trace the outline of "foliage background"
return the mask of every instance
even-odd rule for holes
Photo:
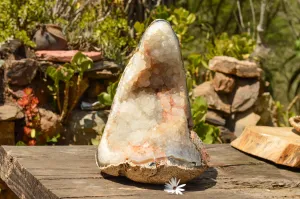
[[[216,55],[226,55],[235,57],[239,59],[255,59],[264,70],[264,79],[268,85],[266,90],[270,92],[276,102],[275,106],[283,116],[289,115],[287,108],[289,104],[300,92],[300,40],[299,36],[300,26],[300,2],[284,0],[172,0],[85,0],[1,0],[0,5],[0,43],[10,38],[16,38],[20,39],[30,46],[34,46],[31,39],[37,25],[41,23],[53,23],[61,25],[68,39],[70,49],[93,50],[102,51],[106,58],[125,66],[146,27],[155,19],[160,18],[168,20],[172,25],[180,41],[188,79],[188,87],[191,89],[207,79],[207,64],[209,59]],[[106,92],[99,97],[104,103],[111,104],[104,99],[112,100],[113,93]],[[300,106],[300,100],[289,110],[299,114]],[[199,108],[204,102],[197,99],[191,99],[193,103],[200,104],[193,106]],[[286,118],[280,120],[281,125],[287,125]],[[200,120],[196,123],[200,124],[204,120]],[[262,25],[259,30],[258,25]],[[202,111],[202,107],[198,111]]]

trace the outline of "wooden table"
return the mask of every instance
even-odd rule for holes
[[[278,167],[271,164],[247,155],[235,149],[228,145],[207,145],[208,152],[211,157],[211,167],[206,172],[196,179],[188,183],[183,196],[170,195],[163,191],[163,185],[152,185],[136,183],[129,180],[123,177],[115,177],[101,176],[95,162],[95,153],[96,147],[92,146],[39,146],[35,147],[11,146],[0,146],[0,177],[19,198],[34,199],[99,199],[104,197],[115,198],[153,198],[157,199],[168,198],[195,198],[199,199],[216,198],[220,199],[273,198],[300,198],[300,173],[299,169],[290,169],[286,167]]]

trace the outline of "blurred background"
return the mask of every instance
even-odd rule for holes
[[[65,140],[60,144],[97,144],[100,140],[103,127],[98,124],[102,122],[104,126],[107,119],[100,119],[109,111],[119,77],[133,53],[144,31],[151,22],[156,19],[164,19],[170,22],[179,39],[182,50],[182,55],[186,70],[187,82],[190,93],[195,130],[205,143],[220,143],[229,142],[239,135],[235,131],[243,129],[246,124],[277,126],[289,126],[288,118],[299,113],[300,109],[300,40],[299,36],[300,26],[300,1],[284,0],[153,0],[20,0],[1,0],[0,5],[0,42],[3,46],[9,41],[17,39],[32,50],[36,47],[33,37],[41,24],[55,24],[59,26],[67,41],[69,50],[91,51],[101,52],[102,59],[111,66],[117,66],[119,72],[115,74],[112,69],[110,78],[97,78],[75,71],[76,80],[70,80],[78,83],[82,77],[89,76],[90,80],[86,90],[81,93],[69,112],[70,117],[63,125],[66,129],[58,131],[55,127],[52,133],[43,130],[43,127],[36,127],[24,128],[28,123],[28,116],[25,112],[25,119],[16,119],[14,126],[14,143],[31,145],[42,144],[55,144],[60,143],[59,139]],[[263,72],[259,78],[259,93],[251,106],[251,111],[247,106],[247,111],[242,114],[218,110],[215,105],[205,99],[206,94],[196,96],[193,91],[204,83],[214,81],[215,71],[209,69],[209,61],[216,56],[226,56],[255,63]],[[37,78],[43,79],[48,87],[42,95],[37,92],[42,88],[36,88],[37,82],[16,88],[10,87],[15,94],[19,90],[29,88],[34,90],[25,91],[31,95],[41,95],[38,102],[32,102],[56,115],[59,119],[62,113],[59,107],[65,94],[66,80],[57,80],[57,85],[62,84],[60,91],[55,91],[55,78],[49,69]],[[77,131],[77,126],[88,129],[77,137],[64,132]],[[242,126],[237,126],[237,121],[246,118]],[[37,136],[46,134],[43,141],[38,141]],[[10,100],[4,96],[3,104],[7,104]],[[52,92],[51,97],[43,100],[46,94]],[[98,108],[90,107],[97,101]],[[9,59],[3,55],[2,63]],[[247,85],[252,85],[251,81],[245,80]],[[247,89],[242,92],[249,93],[253,91]],[[20,97],[14,97],[15,101],[20,101]],[[49,74],[45,81],[44,73]],[[256,121],[250,121],[253,115]],[[46,113],[39,113],[40,118]],[[55,62],[47,65],[55,66]],[[26,133],[29,138],[23,138]],[[25,105],[21,103],[24,111]],[[71,121],[82,121],[77,123]]]

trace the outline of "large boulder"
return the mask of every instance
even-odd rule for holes
[[[214,58],[209,61],[209,69],[218,72],[234,75],[241,77],[247,78],[260,77],[261,75],[262,70],[259,68],[255,62],[237,60],[236,58],[224,56],[215,56]]]

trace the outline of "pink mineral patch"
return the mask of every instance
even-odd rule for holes
[[[35,54],[36,55],[38,60],[52,61],[55,62],[70,62],[72,58],[78,51],[79,50],[67,50],[55,51],[43,50],[39,50],[41,51],[36,51]],[[102,54],[99,52],[91,51],[93,52],[82,52],[82,53],[90,58],[94,61],[98,61],[98,60],[102,59]]]

